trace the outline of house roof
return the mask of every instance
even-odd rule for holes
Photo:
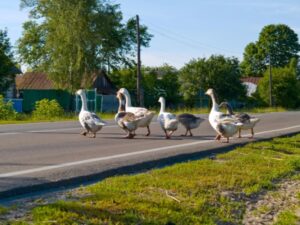
[[[19,90],[31,89],[38,90],[49,90],[56,89],[53,81],[52,81],[48,78],[46,73],[38,72],[27,72],[24,74],[16,76],[15,83],[16,81],[16,89]],[[116,90],[115,86],[113,84],[105,73],[104,71],[100,71],[97,73],[93,73],[93,74],[91,78],[92,86],[93,88],[97,88],[98,92],[104,94],[115,94]],[[86,81],[83,80],[82,84],[82,88],[83,87],[87,86],[85,85]]]
[[[45,73],[37,72],[25,72],[27,73],[17,76],[16,77],[16,87],[18,90],[25,89],[48,90],[51,89],[55,89],[54,84],[47,76]]]
[[[261,77],[245,77],[241,78],[242,83],[243,82],[247,82],[252,83],[256,85],[258,85],[258,84],[261,78],[262,80],[262,77]]]

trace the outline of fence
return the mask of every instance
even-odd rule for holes
[[[92,90],[88,90],[86,91],[87,103],[88,110],[92,111],[93,112],[116,112],[118,108],[118,100],[117,100],[115,95],[101,95],[97,94],[96,89]],[[76,94],[75,101],[75,111],[78,112],[80,111],[82,103],[81,102],[81,98],[77,95]]]

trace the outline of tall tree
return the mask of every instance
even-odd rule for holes
[[[123,64],[132,64],[132,57],[134,54],[135,41],[133,41],[134,32],[131,25],[135,21],[129,20],[126,24],[122,23],[122,14],[119,9],[119,5],[110,4],[103,0],[78,1],[72,0],[68,1],[60,0],[21,0],[22,7],[31,7],[30,16],[31,20],[25,23],[23,36],[19,41],[18,49],[19,49],[20,60],[32,68],[46,71],[58,87],[65,88],[72,90],[80,87],[85,80],[85,86],[90,85],[91,76],[96,70],[104,68],[117,67]],[[143,25],[142,36],[144,46],[148,46],[150,40],[152,36],[147,32],[147,28]]]
[[[227,58],[223,56],[219,55],[214,55],[207,59],[206,58],[194,59],[192,60],[181,69],[179,77],[180,90],[184,98],[189,105],[193,105],[197,99],[195,99],[199,96],[200,90],[204,91],[209,88],[213,88],[216,92],[220,101],[225,99],[229,100],[236,99],[236,100],[241,99],[245,97],[246,91],[240,80],[241,75],[239,67],[239,61],[235,58]]]
[[[14,62],[12,49],[9,38],[7,36],[7,30],[0,30],[0,94],[4,94],[3,93],[9,86],[13,81],[14,79],[15,71],[15,66]]]
[[[271,65],[275,67],[283,67],[289,64],[290,60],[293,58],[299,59],[298,53],[300,50],[300,45],[298,41],[298,36],[291,28],[286,25],[282,24],[276,25],[272,24],[264,27],[260,33],[259,38],[257,42],[248,44],[245,49],[243,62],[241,64],[243,75],[247,75],[262,76],[267,67],[267,65],[271,59]]]

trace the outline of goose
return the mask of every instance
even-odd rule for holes
[[[117,94],[120,93],[124,95],[126,101],[125,106],[125,110],[126,112],[130,112],[137,116],[144,116],[143,120],[139,122],[139,127],[147,127],[148,133],[145,135],[148,136],[151,134],[150,128],[149,126],[155,114],[156,113],[151,112],[147,109],[142,107],[133,107],[131,104],[131,100],[130,95],[127,89],[125,88],[121,88],[117,93]]]
[[[184,113],[177,116],[178,120],[186,129],[186,133],[183,135],[181,136],[187,136],[188,132],[190,133],[190,136],[193,136],[191,129],[193,129],[198,128],[200,124],[204,119],[200,118],[201,117],[196,117],[195,115],[187,113]]]
[[[115,120],[121,129],[123,129],[127,134],[128,135],[124,137],[127,138],[134,138],[135,135],[134,132],[137,129],[140,122],[144,117],[145,116],[141,116],[139,117],[134,115],[133,113],[129,112],[125,112],[125,108],[122,103],[122,94],[118,93],[116,97],[117,97],[119,101],[119,105],[118,112],[115,116]]]
[[[158,101],[161,105],[160,111],[157,119],[159,123],[165,134],[166,139],[170,139],[170,138],[174,131],[176,131],[178,127],[178,121],[176,117],[177,116],[173,114],[168,112],[165,112],[165,99],[162,97],[160,97]]]
[[[228,102],[223,102],[218,106],[220,107],[225,106],[227,110],[227,114],[231,115],[232,116],[237,119],[237,120],[243,124],[239,129],[238,132],[238,138],[241,138],[241,130],[246,130],[251,129],[251,134],[250,138],[253,138],[254,136],[254,127],[260,120],[259,118],[255,117],[251,117],[249,114],[245,113],[234,113],[231,106]]]
[[[216,126],[216,130],[218,134],[216,138],[216,140],[220,141],[221,139],[221,137],[225,137],[227,139],[226,143],[229,143],[229,138],[235,135],[238,131],[243,125],[243,124],[239,122],[235,122],[223,120],[219,120],[221,121],[218,121]]]
[[[238,132],[238,128],[241,127],[242,123],[240,123],[235,119],[231,116],[220,111],[219,108],[218,104],[217,104],[215,95],[214,90],[210,88],[210,89],[207,90],[205,94],[210,96],[212,100],[212,107],[209,116],[209,120],[210,124],[212,127],[217,133],[217,134],[215,138],[216,140],[220,140],[222,136],[226,138],[227,138],[227,142],[229,142],[229,137],[231,137],[236,133]]]
[[[81,89],[77,90],[75,93],[81,97],[82,105],[81,110],[79,114],[79,121],[83,128],[85,129],[81,134],[85,136],[90,132],[94,135],[91,137],[95,138],[96,137],[96,133],[102,129],[102,127],[106,125],[106,122],[105,122],[99,118],[96,114],[89,111],[88,111],[87,107],[87,103],[85,91]]]

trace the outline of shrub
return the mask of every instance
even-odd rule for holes
[[[33,112],[33,118],[36,119],[51,119],[60,117],[63,115],[64,111],[63,109],[57,101],[57,100],[42,99],[42,100],[36,102],[35,105],[35,109]]]
[[[0,120],[4,120],[15,119],[17,114],[13,107],[13,103],[11,101],[5,102],[3,97],[4,96],[0,95]]]

